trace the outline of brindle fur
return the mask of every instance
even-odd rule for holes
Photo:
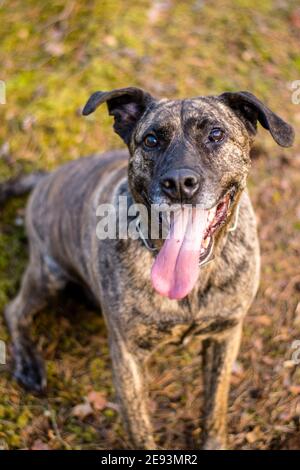
[[[128,88],[106,92],[97,92],[89,99],[83,114],[88,114],[105,101],[115,120],[115,130],[128,145],[129,151],[114,151],[73,161],[42,179],[33,190],[27,209],[26,227],[30,245],[30,257],[18,296],[6,307],[5,314],[12,340],[15,365],[14,376],[27,388],[39,392],[45,389],[46,379],[42,361],[35,350],[28,331],[33,314],[37,312],[71,280],[80,283],[89,289],[102,311],[107,324],[115,386],[125,426],[135,448],[156,448],[147,407],[147,383],[145,361],[159,343],[177,340],[188,335],[197,335],[203,343],[203,361],[205,388],[202,447],[206,449],[220,449],[226,446],[226,421],[228,393],[231,369],[239,348],[243,319],[255,296],[259,281],[259,248],[254,214],[246,187],[246,178],[250,165],[249,153],[258,120],[281,146],[292,145],[293,130],[251,94],[246,92],[224,94],[220,96],[171,101],[157,100],[141,89]],[[215,238],[214,261],[200,270],[198,282],[190,294],[180,302],[157,295],[151,286],[150,272],[155,255],[146,248],[141,240],[99,240],[96,236],[96,209],[99,204],[110,202],[117,205],[118,195],[126,196],[129,202],[169,202],[159,189],[159,178],[172,168],[192,168],[201,178],[200,188],[192,202],[207,208],[214,206],[230,187],[235,187],[235,198],[230,216]],[[162,143],[159,148],[149,152],[141,143],[144,135],[154,129]],[[209,144],[206,137],[209,129],[216,126],[225,129],[225,139],[220,145]],[[229,232],[238,202],[240,206],[238,225],[235,232]],[[18,194],[22,191],[15,181],[11,190],[5,185],[6,194]],[[162,242],[153,240],[158,249]]]

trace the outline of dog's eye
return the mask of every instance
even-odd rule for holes
[[[215,128],[210,131],[208,138],[210,142],[219,142],[223,139],[224,135],[224,131],[222,129],[218,128]]]
[[[158,144],[158,140],[155,135],[151,134],[149,134],[145,136],[143,142],[145,146],[149,148],[153,148],[157,146]]]

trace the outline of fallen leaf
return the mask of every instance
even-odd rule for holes
[[[300,9],[298,8],[292,12],[290,19],[293,26],[298,29],[300,28]]]
[[[91,391],[88,395],[87,398],[88,402],[92,405],[95,410],[100,411],[107,407],[107,401],[104,395],[100,392],[95,391]]]
[[[283,364],[284,368],[294,368],[295,366],[295,362],[291,360],[285,360]]]
[[[38,451],[43,450],[51,450],[49,446],[45,443],[39,439],[35,441],[34,442],[32,446],[31,449],[32,450]]]
[[[271,318],[269,316],[265,315],[255,316],[255,323],[259,323],[257,324],[264,326],[269,326],[272,322]]]
[[[247,433],[246,435],[246,439],[249,444],[252,444],[258,440],[262,438],[262,433],[259,427],[257,425],[252,431]]]
[[[293,395],[300,395],[300,385],[291,385],[289,388],[290,393]]]
[[[239,376],[242,376],[244,373],[243,365],[238,361],[233,362],[232,373]]]
[[[59,57],[63,55],[65,51],[63,43],[53,42],[47,42],[44,47],[46,51],[47,52],[51,55],[55,57]]]
[[[93,413],[93,410],[89,402],[84,402],[86,403],[79,404],[75,406],[72,410],[72,415],[79,418],[84,419]]]
[[[271,366],[274,364],[274,360],[270,357],[266,356],[262,358],[262,361],[263,363],[268,365]]]

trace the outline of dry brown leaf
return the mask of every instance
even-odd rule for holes
[[[47,42],[44,47],[46,51],[47,52],[51,55],[55,57],[59,57],[63,55],[65,51],[64,45],[63,43],[55,42]]]
[[[72,415],[81,419],[85,419],[85,418],[93,413],[93,410],[89,402],[84,402],[86,403],[79,404],[75,406],[72,410]]]
[[[34,440],[33,446],[32,444],[31,450],[37,450],[35,451],[46,450],[51,450],[51,449],[47,444],[43,442],[39,439],[35,441]]]
[[[290,19],[292,24],[295,28],[300,29],[300,9],[298,8],[292,12]]]
[[[261,439],[262,435],[262,433],[259,427],[260,426],[256,426],[252,431],[247,433],[246,435],[246,439],[249,444],[253,444],[254,443],[260,439]]]
[[[100,411],[107,407],[107,402],[106,398],[103,394],[102,392],[92,391],[88,394],[87,398],[88,402],[92,405],[95,410]]]
[[[294,395],[300,395],[300,385],[291,385],[289,388],[290,393],[292,393]]]
[[[272,321],[270,317],[266,315],[255,316],[255,323],[256,323],[263,326],[267,326],[271,325]]]

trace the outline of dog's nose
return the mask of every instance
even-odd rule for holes
[[[193,171],[189,169],[181,169],[177,170],[171,170],[162,177],[160,182],[162,191],[172,199],[177,200],[186,200],[191,199],[198,190],[200,185],[199,176]]]

